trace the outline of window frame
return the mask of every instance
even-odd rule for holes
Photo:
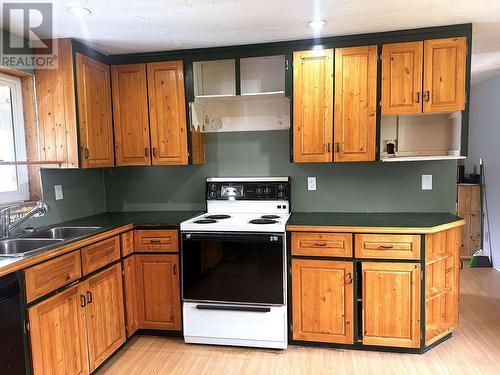
[[[0,73],[0,84],[9,86],[11,90],[11,100],[14,141],[15,161],[27,161],[27,155],[23,106],[22,83],[21,78]],[[16,191],[0,192],[0,205],[16,202],[27,201],[30,199],[28,168],[27,165],[16,165],[17,179],[18,188]]]

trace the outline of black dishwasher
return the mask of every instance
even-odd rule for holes
[[[23,326],[21,311],[21,305],[19,283],[14,273],[0,278],[0,374],[18,375],[22,375],[26,374],[25,367],[23,337]]]

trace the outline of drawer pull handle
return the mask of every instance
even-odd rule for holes
[[[380,244],[379,249],[391,249],[394,247],[391,245],[381,245]]]
[[[346,274],[346,276],[347,280],[346,285],[352,284],[353,280],[352,278],[352,274],[350,272]]]
[[[314,246],[320,247],[324,247],[328,245],[324,242],[318,242],[314,244],[316,245]]]
[[[86,299],[84,295],[80,295],[81,301],[81,306],[82,308],[86,306],[87,302],[86,304]]]
[[[177,266],[175,263],[173,266],[173,274],[176,275],[177,275]]]
[[[150,243],[159,243],[162,241],[158,239],[153,239],[155,240],[150,240]]]
[[[87,292],[87,302],[88,304],[92,303],[93,299],[92,292],[88,291]]]

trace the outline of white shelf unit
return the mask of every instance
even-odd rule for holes
[[[290,100],[285,95],[285,55],[274,56],[252,57],[235,60],[221,60],[197,62],[193,62],[195,102],[190,104],[192,126],[197,129],[201,128],[205,133],[219,132],[261,131],[270,130],[285,130],[290,128]],[[239,86],[241,92],[236,92],[236,74],[238,70],[240,79]]]
[[[380,160],[386,162],[408,161],[465,159],[461,154],[460,146],[461,144],[461,130],[462,116],[461,112],[454,112],[450,113],[428,114],[397,116],[383,116],[381,120],[380,143]],[[391,155],[387,153],[387,143],[395,143],[395,154]]]

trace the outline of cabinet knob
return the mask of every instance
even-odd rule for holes
[[[416,95],[416,103],[420,103],[420,92],[417,92]]]
[[[84,148],[83,151],[84,158],[87,159],[89,158],[89,150],[88,148]]]
[[[153,147],[152,151],[153,153],[153,157],[156,157],[157,156],[156,147]]]
[[[144,151],[145,151],[145,157],[149,157],[149,148],[146,147]]]
[[[424,102],[429,102],[430,100],[430,91],[428,90],[426,91],[425,92],[423,98],[426,101]]]
[[[81,301],[81,306],[82,308],[86,306],[87,302],[86,304],[86,299],[84,295],[80,295]]]

